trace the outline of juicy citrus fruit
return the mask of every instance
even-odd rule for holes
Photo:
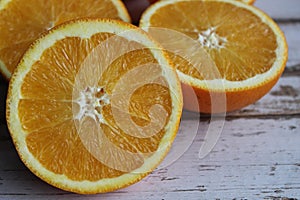
[[[17,150],[22,160],[30,170],[43,180],[61,189],[78,193],[97,193],[110,191],[127,186],[141,179],[157,166],[167,153],[178,129],[182,108],[182,97],[179,79],[175,70],[170,63],[161,47],[151,39],[145,32],[134,26],[121,21],[105,19],[83,19],[76,21],[72,21],[54,28],[45,35],[35,41],[24,55],[12,76],[9,87],[7,102],[7,121],[10,132]]]
[[[119,0],[103,0],[99,1],[91,0],[0,0],[0,72],[8,79],[10,78],[11,74],[18,63],[23,54],[32,42],[40,36],[45,31],[63,22],[74,19],[83,17],[100,18],[108,18],[119,19],[128,22],[130,21],[129,15],[123,3]]]
[[[277,81],[284,69],[287,59],[287,46],[285,38],[281,30],[273,20],[261,11],[254,7],[237,1],[223,0],[189,0],[169,1],[167,0],[158,2],[147,9],[140,22],[140,26],[147,31],[165,47],[169,51],[173,61],[176,65],[183,88],[184,98],[184,107],[189,110],[207,113],[213,113],[236,110],[257,101],[269,91]],[[156,31],[161,27],[168,29],[167,34],[163,34],[162,31]],[[178,54],[179,49],[183,49],[187,49],[185,55]],[[219,100],[223,93],[225,96],[226,103]],[[197,95],[198,102],[193,101],[190,96]],[[180,38],[178,38],[179,33],[184,36]],[[193,41],[189,42],[185,37]],[[188,90],[191,86],[194,90]],[[172,35],[172,31],[177,33]]]

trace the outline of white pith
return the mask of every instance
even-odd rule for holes
[[[80,106],[79,111],[74,117],[74,119],[81,121],[84,117],[90,117],[96,121],[100,123],[105,123],[105,120],[102,114],[102,108],[110,103],[110,99],[109,96],[105,91],[103,87],[87,87],[86,89],[80,92],[79,97],[78,99],[74,100],[74,103],[76,103]]]
[[[224,37],[219,36],[216,32],[216,28],[214,27],[212,27],[198,34],[198,40],[203,47],[206,47],[210,49],[214,48],[215,49],[220,49],[225,47],[227,41],[228,40]]]

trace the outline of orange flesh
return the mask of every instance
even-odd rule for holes
[[[113,35],[108,33],[100,33],[92,36],[90,39],[83,39],[76,37],[71,37],[58,41],[51,47],[44,51],[39,61],[34,64],[30,72],[25,76],[21,90],[22,96],[18,105],[19,115],[23,129],[26,133],[26,141],[28,149],[37,160],[47,169],[57,174],[64,174],[69,178],[76,181],[85,180],[95,181],[100,179],[116,177],[127,173],[107,166],[95,158],[86,148],[83,144],[75,126],[78,120],[74,118],[74,114],[72,108],[78,109],[72,99],[72,94],[76,75],[79,70],[82,63],[88,54],[100,43]],[[141,166],[145,157],[151,155],[158,147],[160,141],[164,134],[164,129],[150,137],[145,138],[135,137],[124,132],[118,125],[113,117],[111,103],[103,107],[101,111],[106,122],[96,124],[101,127],[107,139],[119,148],[133,153],[137,153],[135,160],[125,159],[124,165],[130,165],[136,168]],[[155,83],[144,85],[135,90],[130,99],[129,110],[130,116],[135,123],[140,126],[145,126],[150,122],[149,109],[156,104],[162,105],[167,113],[167,123],[172,111],[172,103],[168,87]],[[157,63],[150,50],[145,48],[133,51],[118,57],[103,73],[98,85],[105,87],[105,91],[109,96],[114,89],[118,81],[125,73],[142,64],[151,63]],[[123,45],[132,45],[132,42],[122,38]],[[157,70],[155,76],[158,76],[163,82],[164,78],[161,75],[161,71]],[[90,132],[87,126],[85,131]],[[112,157],[121,155],[108,155]],[[101,153],[111,153],[109,151]]]
[[[108,0],[101,1],[87,0],[31,0],[24,1],[22,0],[14,0],[9,2],[5,9],[0,12],[0,39],[0,58],[4,63],[9,71],[12,72],[24,53],[32,42],[36,39],[44,32],[57,25],[70,20],[85,17],[97,17],[119,19],[117,10],[112,2]]]
[[[187,2],[179,2],[174,5],[167,5],[159,9],[152,16],[150,20],[150,24],[155,27],[160,27],[169,28],[181,32],[194,39],[199,41],[199,35],[211,28],[215,28],[215,32],[219,37],[226,38],[223,48],[216,48],[204,46],[204,48],[214,61],[222,77],[227,80],[232,81],[242,81],[263,73],[269,70],[275,61],[276,55],[277,44],[275,35],[269,27],[265,24],[259,18],[243,8],[235,7],[228,3],[220,2],[191,1]],[[206,75],[196,70],[192,65],[187,63],[181,58],[177,56],[174,63],[185,63],[183,64],[178,64],[176,68],[184,73],[196,78],[201,79]]]

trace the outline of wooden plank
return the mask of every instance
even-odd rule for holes
[[[287,68],[296,68],[296,66],[299,71],[300,67],[300,39],[299,35],[300,29],[300,22],[296,22],[298,23],[278,23],[278,24],[284,33],[285,34],[289,49],[289,55],[287,64]]]
[[[272,17],[276,19],[278,19],[283,20],[281,19],[292,20],[294,19],[299,20],[300,18],[300,1],[298,0],[256,0],[255,4],[254,5],[262,10]]]
[[[209,125],[208,121],[202,121],[195,139],[185,154],[173,163],[164,168],[159,168],[140,182],[127,188],[111,193],[99,195],[88,196],[87,199],[115,199],[120,198],[125,199],[138,199],[142,197],[150,199],[181,199],[185,198],[196,199],[231,199],[235,198],[262,199],[272,196],[295,198],[299,195],[300,185],[300,151],[299,147],[300,135],[300,118],[280,118],[276,119],[235,119],[226,121],[220,139],[211,153],[203,159],[198,159],[199,147],[203,144],[203,139]],[[5,162],[0,163],[0,199],[6,199],[39,198],[44,197],[51,198],[72,199],[82,197],[77,195],[65,192],[47,185],[28,171],[20,161],[10,141],[0,141],[0,160]],[[198,119],[184,119],[182,123],[185,128],[180,131],[176,140],[186,140],[189,136],[189,127]],[[172,152],[176,152],[179,146],[173,146]]]

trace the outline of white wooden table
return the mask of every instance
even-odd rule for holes
[[[257,0],[255,5],[264,10],[276,20],[286,35],[289,46],[289,59],[286,70],[278,83],[271,92],[255,104],[233,113],[228,114],[220,137],[216,145],[205,158],[199,159],[199,149],[203,143],[203,139],[211,121],[203,116],[199,121],[198,116],[185,112],[178,137],[183,137],[189,134],[193,125],[199,123],[199,129],[191,145],[177,161],[166,167],[160,167],[143,180],[127,188],[111,193],[88,196],[77,195],[59,190],[48,185],[32,174],[21,162],[14,148],[5,123],[5,114],[4,107],[7,84],[1,79],[0,84],[0,199],[82,199],[86,200],[95,199],[108,200],[133,199],[190,199],[300,199],[300,0]]]

